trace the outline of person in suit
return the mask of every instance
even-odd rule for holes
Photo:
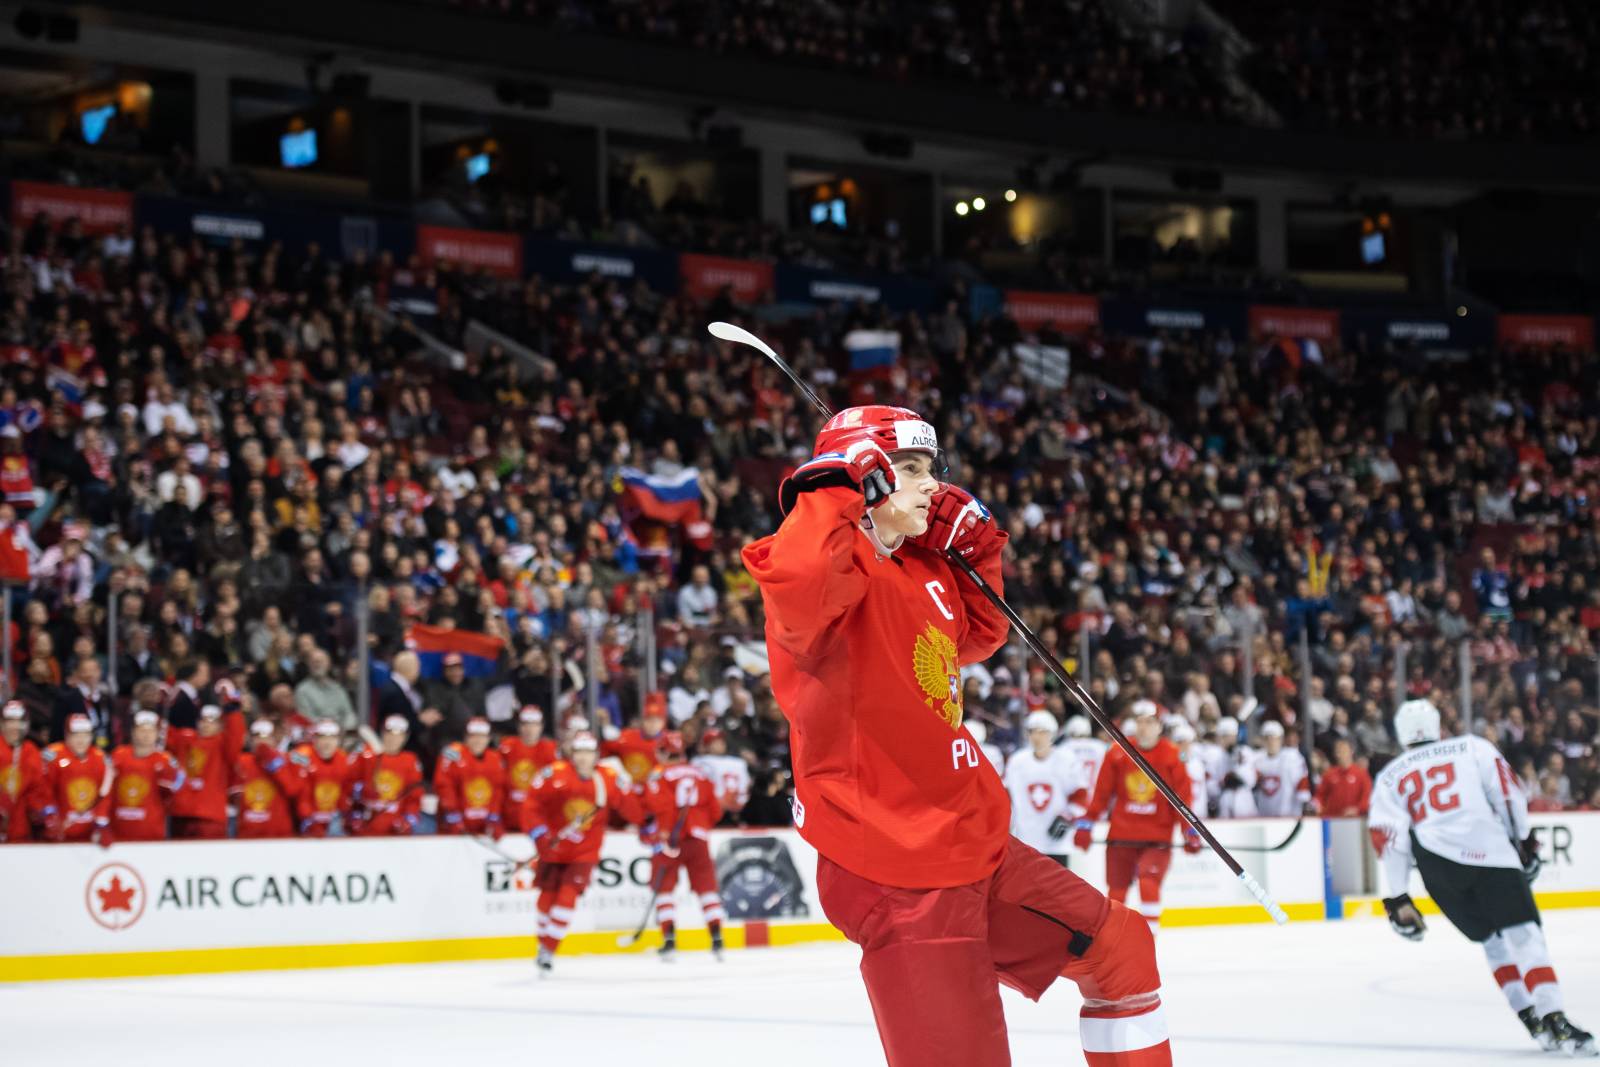
[[[436,761],[439,745],[433,743],[432,732],[445,718],[439,710],[425,703],[419,683],[421,666],[415,651],[403,650],[392,658],[390,679],[379,690],[377,720],[385,723],[391,715],[402,715],[410,726],[405,749],[418,754],[424,768],[431,768]]]

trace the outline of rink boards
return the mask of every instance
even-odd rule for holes
[[[528,957],[534,953],[535,890],[530,872],[469,837],[285,840],[6,847],[0,851],[0,981],[12,981]],[[1293,820],[1255,819],[1213,823],[1217,836],[1297,921],[1372,914],[1370,850],[1358,820],[1306,820],[1296,833]],[[728,945],[739,948],[839,939],[816,900],[815,853],[794,831],[715,831],[710,842],[729,916]],[[649,855],[632,833],[612,833],[562,953],[637,952],[658,943],[653,929],[633,948],[621,943],[645,916],[651,900]],[[1536,816],[1546,864],[1538,885],[1542,907],[1600,905],[1600,813]],[[1216,857],[1175,852],[1165,887],[1163,925],[1209,925],[1267,920]],[[690,950],[708,945],[697,902],[684,879],[675,892],[681,946]],[[1073,854],[1073,870],[1103,886],[1103,846]]]

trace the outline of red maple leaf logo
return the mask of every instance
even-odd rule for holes
[[[119,875],[114,874],[108,887],[95,889],[100,899],[102,912],[108,912],[118,910],[132,912],[131,902],[137,891],[131,887],[124,887]]]

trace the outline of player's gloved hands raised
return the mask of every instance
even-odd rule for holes
[[[1397,896],[1384,899],[1383,903],[1391,925],[1397,933],[1409,940],[1420,941],[1426,931],[1426,926],[1419,911],[1408,894],[1402,894]]]
[[[870,441],[861,441],[850,445],[842,452],[823,453],[805,462],[779,486],[780,508],[786,514],[792,509],[801,493],[828,487],[853,487],[861,490],[869,510],[880,506],[897,487],[898,483],[888,456],[878,445]]]
[[[1536,836],[1531,831],[1527,838],[1516,844],[1525,879],[1529,883],[1535,881],[1542,868],[1542,861],[1539,855],[1539,848]]]
[[[947,549],[953,549],[970,562],[986,559],[1004,543],[1005,535],[994,521],[989,509],[965,490],[953,485],[942,484],[933,498],[928,514],[928,526],[925,532],[910,539],[912,543],[941,554]]]
[[[1073,839],[1074,847],[1082,851],[1086,851],[1090,848],[1092,841],[1092,834],[1093,822],[1087,819],[1079,819],[1075,824]]]
[[[1057,815],[1047,829],[1047,836],[1052,840],[1059,840],[1064,837],[1071,825],[1065,817]]]

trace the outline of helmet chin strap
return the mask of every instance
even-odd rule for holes
[[[894,535],[892,545],[886,544],[875,523],[871,522],[870,516],[864,515],[862,519],[862,528],[869,538],[875,549],[880,555],[889,556],[905,542],[905,534]]]

